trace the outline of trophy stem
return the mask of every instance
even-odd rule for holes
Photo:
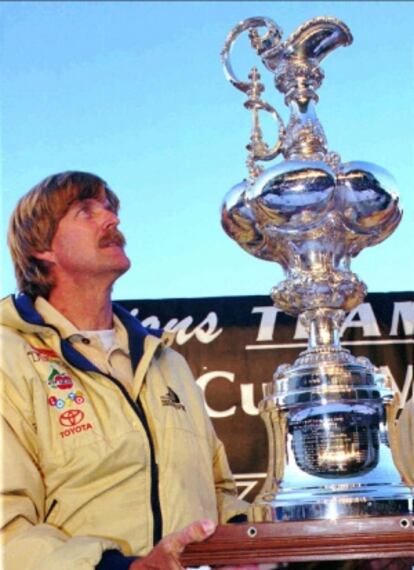
[[[300,315],[300,321],[307,329],[309,334],[308,347],[311,351],[322,349],[331,349],[338,350],[341,348],[339,331],[345,315],[344,311],[340,309],[320,308],[306,311]]]
[[[308,159],[317,160],[323,160],[327,153],[327,142],[323,128],[317,117],[315,109],[315,103],[311,98],[303,102],[292,100],[289,105],[291,113],[289,122],[286,130],[286,134],[284,138],[282,151],[285,158],[289,160]]]

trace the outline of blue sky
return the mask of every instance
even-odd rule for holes
[[[2,261],[1,296],[14,291],[13,271],[5,245],[7,220],[18,198],[47,175],[69,169],[87,170],[105,178],[121,199],[121,228],[127,236],[132,269],[115,284],[114,297],[129,299],[265,294],[284,277],[278,265],[251,257],[226,236],[220,225],[220,205],[227,191],[246,176],[244,163],[250,128],[250,114],[243,108],[244,96],[225,81],[219,54],[229,30],[242,19],[253,16],[270,16],[282,27],[285,38],[308,18],[327,15],[342,19],[351,29],[355,43],[332,54],[321,63],[326,75],[317,109],[331,149],[339,152],[344,162],[358,159],[379,164],[394,174],[405,213],[399,227],[386,242],[363,251],[351,265],[372,292],[414,290],[413,248],[414,122],[414,50],[412,42],[414,3],[406,2],[171,2],[1,2],[0,11],[2,34],[2,109],[1,113],[2,183]],[[234,49],[234,66],[241,76],[253,65],[261,65],[255,55],[243,47]],[[288,114],[281,95],[272,87],[272,78],[263,71],[266,88],[264,96],[287,120]],[[276,136],[266,127],[268,140]]]

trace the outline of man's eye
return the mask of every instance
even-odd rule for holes
[[[82,215],[87,217],[91,216],[92,212],[92,209],[90,205],[86,204],[84,205],[83,205],[79,208],[78,213]]]

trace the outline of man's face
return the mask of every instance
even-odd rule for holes
[[[113,212],[107,199],[103,197],[83,200],[74,202],[59,223],[51,245],[51,249],[39,255],[40,258],[52,263],[52,272],[57,286],[63,278],[78,279],[83,283],[87,278],[96,279],[103,278],[112,283],[118,277],[130,268],[130,262],[124,251],[125,240],[117,228],[119,221],[117,215]]]

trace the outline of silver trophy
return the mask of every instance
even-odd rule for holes
[[[266,480],[250,511],[250,519],[257,522],[291,520],[326,519],[345,517],[413,514],[413,490],[406,486],[394,464],[388,442],[391,427],[390,415],[394,394],[388,381],[367,358],[354,356],[340,345],[340,329],[345,313],[360,304],[366,295],[366,286],[350,269],[350,261],[364,248],[381,242],[391,234],[402,218],[393,178],[382,168],[366,162],[342,163],[339,154],[328,151],[324,131],[316,115],[317,91],[324,76],[319,64],[333,49],[351,44],[352,36],[347,26],[333,17],[321,17],[307,21],[282,43],[282,30],[269,18],[257,17],[244,20],[231,31],[221,52],[227,79],[248,96],[244,106],[251,111],[253,123],[247,158],[248,177],[229,191],[222,208],[222,225],[227,234],[249,253],[262,259],[281,263],[286,277],[271,293],[276,306],[291,315],[298,315],[309,334],[308,347],[293,364],[279,365],[260,405],[260,412],[267,428],[269,443],[269,462]],[[252,68],[247,81],[239,81],[232,68],[230,54],[234,42],[242,32],[248,32],[251,44],[266,68],[273,74],[276,88],[283,94],[290,109],[290,118],[286,126],[276,109],[262,99],[263,88],[257,68]],[[263,141],[259,112],[269,113],[277,124],[278,138],[272,149]],[[271,160],[280,155],[285,159],[265,170],[258,162]],[[257,29],[266,28],[262,36]]]

